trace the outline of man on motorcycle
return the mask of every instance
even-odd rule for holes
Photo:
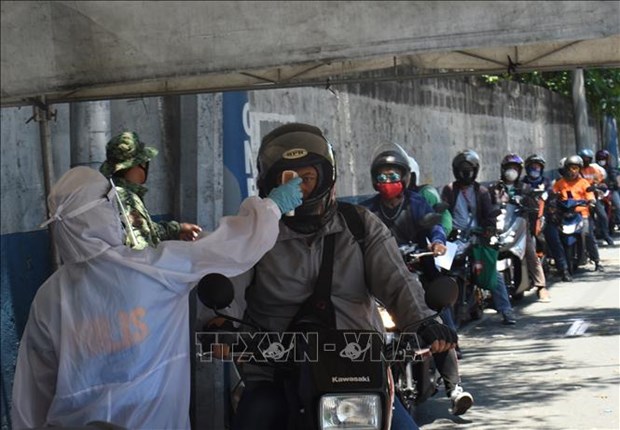
[[[477,227],[482,229],[489,238],[496,229],[496,217],[493,212],[495,208],[492,202],[488,189],[476,181],[480,166],[480,158],[475,151],[468,149],[457,154],[452,161],[453,174],[456,180],[443,188],[441,195],[443,200],[449,205],[453,218],[454,229],[469,231]],[[497,285],[492,295],[496,310],[502,315],[502,322],[506,325],[515,325],[516,321],[507,290],[502,276],[498,272],[497,277]]]
[[[564,162],[563,173],[563,177],[557,180],[553,186],[553,191],[557,196],[560,201],[571,199],[588,201],[591,206],[595,204],[595,197],[592,191],[588,191],[591,183],[580,175],[580,171],[583,166],[583,161],[579,155],[573,155],[566,158]],[[563,246],[560,240],[560,227],[557,223],[551,222],[547,224],[545,235],[557,268],[562,275],[562,279],[566,282],[572,281],[572,277],[569,272],[568,267],[568,263]],[[595,264],[595,271],[604,271],[603,267],[600,263],[598,249],[589,220],[590,211],[588,207],[577,207],[576,210],[582,215],[584,223],[583,231],[585,232],[585,245],[590,258]]]
[[[507,155],[502,159],[501,166],[501,177],[500,181],[492,186],[492,195],[494,204],[508,203],[513,199],[519,199],[523,205],[532,210],[537,211],[538,205],[537,199],[531,195],[532,190],[530,186],[525,183],[521,183],[519,180],[524,164],[522,158],[516,154],[512,153]],[[546,286],[546,281],[542,265],[536,253],[536,239],[528,227],[528,233],[526,237],[526,243],[525,256],[527,263],[529,277],[533,285],[537,290],[538,297],[541,302],[550,302],[550,296]],[[529,223],[533,222],[531,218],[527,216],[525,218]]]
[[[453,349],[458,341],[456,333],[433,319],[424,320],[435,313],[426,306],[423,288],[417,279],[404,265],[398,248],[390,232],[379,219],[363,207],[354,206],[364,227],[363,243],[357,243],[335,198],[337,170],[332,147],[319,128],[308,124],[292,123],[278,127],[263,138],[258,154],[258,187],[260,195],[266,195],[281,182],[283,171],[293,170],[302,178],[303,202],[294,213],[283,217],[280,222],[280,234],[275,245],[250,272],[232,280],[236,288],[245,290],[245,318],[272,332],[291,331],[291,326],[307,308],[317,289],[316,282],[322,266],[331,265],[332,276],[329,301],[321,303],[321,310],[328,316],[324,323],[341,330],[365,330],[384,333],[376,304],[375,297],[387,308],[399,328],[404,329],[425,320],[417,331],[435,354]],[[283,386],[274,377],[273,369],[244,363],[241,370],[246,386],[234,418],[233,429],[281,429],[288,416],[297,412],[289,410]],[[392,428],[414,429],[418,428],[400,402],[395,400]],[[333,256],[322,263],[323,255],[330,255],[326,246],[333,242]]]
[[[525,175],[522,181],[523,183],[528,185],[533,189],[539,189],[547,191],[550,191],[551,187],[551,183],[549,179],[544,176],[544,169],[547,161],[541,155],[533,154],[526,158],[524,165],[525,169]]]
[[[583,159],[583,166],[581,169],[581,175],[590,182],[590,185],[597,188],[594,192],[595,198],[595,203],[593,210],[596,219],[593,219],[592,228],[597,231],[599,236],[609,245],[615,244],[609,233],[609,220],[603,204],[598,196],[598,187],[605,187],[605,180],[607,175],[605,169],[593,162],[594,152],[590,149],[586,148],[579,151],[578,155]]]
[[[376,196],[362,203],[381,219],[390,230],[398,245],[417,244],[420,249],[428,248],[436,255],[443,255],[446,250],[446,234],[440,224],[424,229],[419,224],[423,216],[434,211],[422,196],[408,187],[417,180],[417,172],[411,173],[409,157],[398,144],[386,144],[378,147],[373,156],[370,170],[373,187],[379,192]],[[473,404],[473,396],[461,388],[456,351],[450,350],[433,356],[438,370],[443,378],[447,396],[451,399],[453,415],[463,415]],[[433,257],[422,257],[422,277],[426,282],[433,279],[440,274],[435,267]]]
[[[607,174],[606,177],[605,182],[610,192],[610,199],[612,208],[611,212],[611,216],[609,220],[610,224],[610,234],[613,230],[613,227],[616,226],[620,227],[620,173],[617,167],[614,167],[611,162],[611,156],[610,152],[604,149],[599,150],[595,153],[596,163],[603,168],[604,168]]]

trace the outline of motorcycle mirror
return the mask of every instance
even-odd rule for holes
[[[207,307],[213,310],[219,310],[228,307],[233,300],[234,296],[234,290],[233,285],[229,278],[219,273],[211,273],[204,276],[199,282],[197,288],[197,295],[200,301]]]
[[[458,300],[458,286],[456,282],[453,278],[446,276],[440,276],[428,284],[425,289],[425,300],[429,308],[437,312],[441,311],[445,307],[451,306]]]
[[[492,210],[490,214],[490,217],[496,217],[502,213],[502,212],[500,208],[495,208],[497,209]]]
[[[449,209],[449,205],[445,202],[439,202],[434,205],[433,206],[433,210],[438,213],[442,213],[448,209]]]
[[[441,221],[442,217],[443,216],[437,213],[427,213],[427,214],[423,216],[419,222],[420,227],[424,229],[429,229],[435,225],[439,224]]]

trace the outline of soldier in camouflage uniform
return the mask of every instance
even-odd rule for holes
[[[149,246],[155,247],[158,243],[164,240],[195,240],[201,230],[198,225],[186,223],[180,223],[176,221],[162,222],[154,222],[142,200],[148,189],[143,185],[147,180],[149,161],[159,153],[155,148],[145,146],[136,133],[127,131],[113,137],[106,145],[106,160],[99,169],[104,176],[112,179],[116,187],[122,206],[120,215],[124,226],[129,222],[133,229],[125,236],[125,244],[135,249],[143,249]]]

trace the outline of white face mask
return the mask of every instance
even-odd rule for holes
[[[606,160],[602,160],[598,161],[598,164],[603,167],[606,165]]]
[[[504,172],[504,178],[509,182],[513,182],[517,179],[519,175],[517,171],[514,169],[509,169]]]
[[[536,179],[540,177],[541,173],[541,171],[537,170],[533,170],[528,172],[528,176],[534,179]]]

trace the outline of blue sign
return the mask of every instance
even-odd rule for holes
[[[236,214],[240,204],[249,194],[254,194],[254,181],[252,170],[249,129],[249,109],[247,92],[224,92],[223,97],[223,144],[224,180],[224,194],[223,215]]]

